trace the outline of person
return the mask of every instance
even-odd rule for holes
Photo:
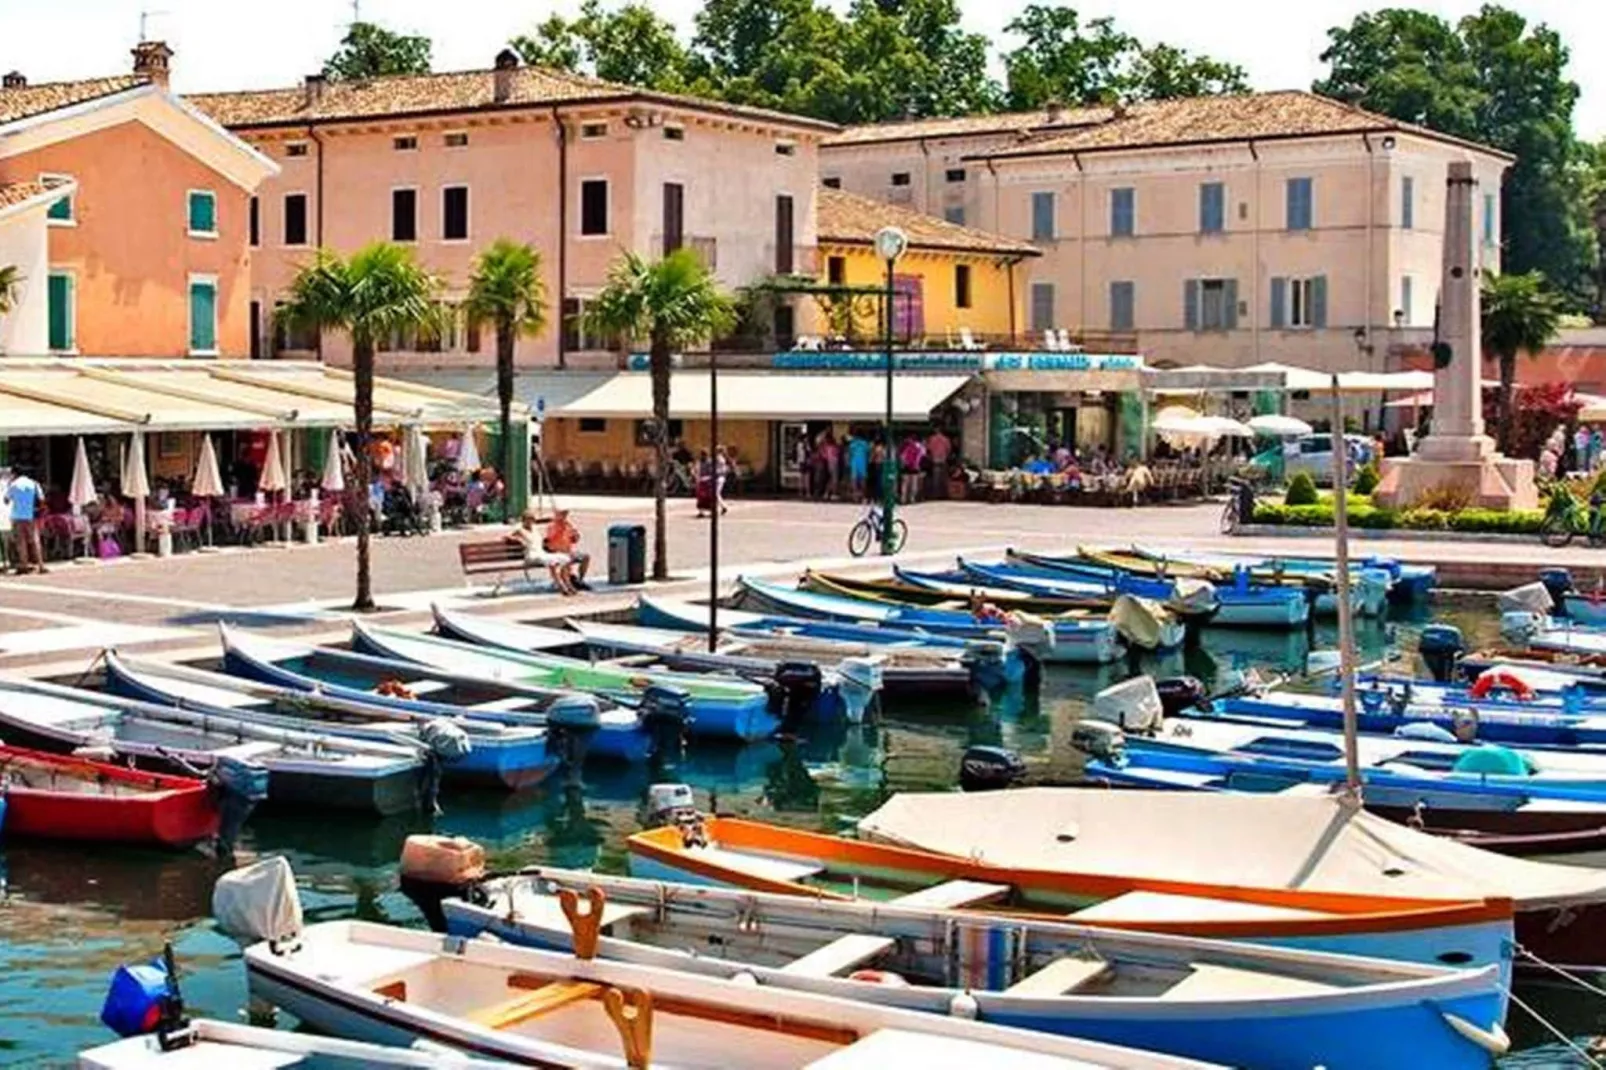
[[[1027,460],[1023,467],[1024,472],[1036,475],[1053,475],[1057,470],[1053,462],[1046,458],[1033,454]]]
[[[728,507],[724,501],[723,494],[727,480],[733,468],[730,457],[724,445],[717,445],[715,452],[713,469],[714,479],[714,502],[722,516],[728,512]]]
[[[826,500],[834,500],[838,494],[838,475],[840,460],[840,450],[832,431],[828,429],[823,434],[820,450],[824,478],[821,497]]]
[[[1580,471],[1587,470],[1587,466],[1590,438],[1589,428],[1583,425],[1578,425],[1573,437],[1574,451],[1573,461],[1571,466],[1573,470]]]
[[[806,433],[797,435],[792,445],[792,463],[798,473],[800,495],[805,498],[809,496],[811,491],[810,482],[812,474],[810,467],[810,445]]]
[[[870,442],[864,435],[850,431],[846,446],[847,463],[852,494],[854,501],[862,501],[866,497],[871,449]]]
[[[1589,449],[1589,459],[1588,470],[1593,471],[1598,468],[1601,460],[1603,445],[1603,438],[1600,427],[1592,428],[1590,436]]]
[[[544,539],[538,528],[539,517],[534,509],[527,509],[522,515],[520,525],[504,537],[522,549],[527,566],[540,562],[546,566],[554,586],[563,596],[571,596],[577,593],[571,573],[571,562],[567,555],[551,552],[544,548]]]
[[[716,499],[713,461],[706,450],[699,450],[697,457],[697,464],[695,474],[695,490],[694,495],[697,508],[696,519],[703,519],[714,509]]]
[[[576,590],[590,590],[585,578],[590,564],[590,554],[576,547],[581,537],[579,531],[570,520],[568,509],[557,509],[549,523],[542,546],[547,552],[564,555],[568,558],[567,568],[569,581]]]
[[[905,504],[911,504],[918,500],[922,466],[925,454],[925,448],[917,436],[911,434],[906,436],[899,452],[898,463],[902,477],[900,499]]]
[[[35,570],[42,574],[47,572],[44,562],[38,515],[43,495],[42,487],[25,470],[18,469],[4,492],[4,502],[8,505],[17,548],[17,574],[24,574],[30,571],[30,555]]]
[[[928,471],[927,498],[940,498],[946,496],[946,485],[949,459],[952,452],[952,442],[939,425],[934,427],[926,442],[926,459]]]
[[[888,469],[886,443],[878,438],[871,448],[869,459],[866,500],[880,502],[887,492],[887,483],[892,481],[895,492],[896,486]]]

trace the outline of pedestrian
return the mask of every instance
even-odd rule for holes
[[[821,447],[824,482],[822,498],[833,501],[838,495],[838,475],[840,460],[840,451],[833,432],[828,429],[823,436]]]
[[[898,463],[902,477],[900,499],[905,504],[911,504],[918,500],[923,461],[925,456],[925,448],[917,436],[911,434],[906,436],[899,452]]]
[[[17,573],[22,574],[29,572],[30,555],[35,569],[42,574],[47,572],[44,562],[38,519],[42,506],[43,490],[26,470],[18,469],[5,490],[4,501],[10,508],[10,517],[17,548]]]
[[[714,462],[714,503],[722,516],[728,512],[728,507],[725,502],[723,494],[732,466],[728,452],[724,444],[716,447]]]
[[[871,448],[868,440],[865,436],[850,429],[845,448],[846,460],[852,499],[857,502],[865,499]]]
[[[704,519],[716,506],[716,496],[713,460],[707,451],[699,451],[695,473],[695,486],[694,495],[697,508],[696,519]]]
[[[1603,441],[1601,429],[1597,427],[1591,430],[1588,450],[1588,470],[1593,471],[1598,469],[1602,459]]]
[[[941,498],[946,496],[946,489],[948,462],[952,452],[952,443],[939,424],[933,428],[926,442],[926,465],[928,470],[927,493],[928,498]]]
[[[809,463],[810,445],[806,432],[795,437],[793,444],[791,461],[798,474],[799,495],[806,498],[810,493],[810,480],[811,476]]]
[[[1573,461],[1571,467],[1574,471],[1587,471],[1590,437],[1589,428],[1581,424],[1576,428],[1573,438]]]
[[[883,501],[892,477],[888,469],[885,444],[882,440],[877,439],[871,448],[867,473],[867,501]]]

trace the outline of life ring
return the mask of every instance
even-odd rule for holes
[[[1520,701],[1531,701],[1536,695],[1534,688],[1517,674],[1503,668],[1494,668],[1486,671],[1478,676],[1469,691],[1473,698],[1484,698],[1496,691],[1508,691]]]
[[[393,679],[388,679],[381,682],[375,690],[375,694],[386,697],[394,697],[404,699],[416,699],[417,695],[400,681]]]
[[[908,987],[908,981],[901,975],[895,972],[872,969],[860,969],[849,974],[847,979],[893,987]]]

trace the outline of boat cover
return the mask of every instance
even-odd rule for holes
[[[213,893],[212,908],[220,927],[227,933],[252,941],[282,941],[294,938],[302,931],[303,915],[290,864],[283,856],[273,856],[223,874],[216,882]]]
[[[1164,644],[1167,639],[1166,627],[1172,620],[1170,613],[1158,602],[1124,594],[1117,598],[1109,612],[1109,619],[1130,642],[1146,649],[1151,649]]]
[[[1503,592],[1497,598],[1497,608],[1502,612],[1529,612],[1543,615],[1549,613],[1554,608],[1554,603],[1547,587],[1542,582],[1533,582]]]
[[[1524,910],[1606,899],[1606,871],[1506,857],[1419,832],[1352,808],[1335,796],[1287,796],[1181,792],[1135,792],[1045,787],[983,793],[901,793],[858,823],[864,838],[974,859],[1007,868],[1128,876],[1236,886],[1270,887],[1455,900],[1510,897]]]

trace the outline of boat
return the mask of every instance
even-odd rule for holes
[[[558,767],[559,746],[549,746],[547,728],[521,727],[463,716],[446,716],[355,701],[322,691],[311,692],[173,664],[130,658],[109,651],[105,659],[107,689],[113,693],[150,702],[286,729],[394,744],[400,738],[413,738],[442,762],[442,777],[449,783],[517,790],[539,784]]]
[[[798,644],[768,652],[722,633],[715,650],[709,651],[706,634],[662,630],[569,619],[565,630],[460,613],[437,605],[433,607],[437,634],[462,642],[521,653],[563,652],[578,649],[604,659],[629,658],[637,667],[687,673],[718,673],[797,692],[799,704],[810,707],[797,715],[841,716],[853,724],[862,721],[867,708],[880,695],[882,658],[867,654],[822,655]]]
[[[218,838],[221,817],[221,794],[216,785],[199,778],[146,772],[104,762],[0,744],[0,829],[5,837],[104,843],[173,849],[189,848]]]
[[[77,1070],[188,1070],[226,1067],[230,1070],[305,1070],[335,1066],[416,1068],[420,1070],[494,1070],[507,1067],[504,1061],[472,1058],[457,1051],[387,1046],[203,1018],[191,1018],[177,1030],[138,1035],[83,1050],[77,1055]]]
[[[957,1015],[937,1015],[639,965],[407,930],[355,920],[310,924],[292,944],[263,942],[245,949],[249,991],[316,1029],[363,1041],[396,1044],[422,1041],[523,1065],[596,1068],[639,1067],[769,1070],[861,1070],[866,1067],[975,1065],[1004,1070],[1156,1070],[1210,1065],[1168,1056],[977,1022]],[[576,928],[589,932],[582,955],[590,954],[598,935],[582,921]]]
[[[585,661],[537,652],[522,652],[478,646],[434,635],[424,635],[352,621],[352,646],[359,651],[427,666],[433,672],[454,672],[480,679],[524,686],[568,689],[602,695],[614,701],[637,702],[655,689],[685,696],[685,731],[692,736],[751,741],[772,736],[782,723],[765,688],[745,680],[697,674],[641,671],[627,665]]]
[[[969,858],[882,843],[858,841],[716,815],[702,819],[695,837],[674,826],[638,832],[627,839],[631,875],[646,879],[732,886],[819,899],[884,899],[959,880],[1001,885],[1008,890],[985,909],[989,912],[1009,911],[1027,917],[1146,932],[1288,944],[1308,949],[1404,960],[1480,966],[1509,960],[1510,904],[1498,899],[1306,893],[1272,886],[1242,888],[1233,880],[1150,879],[1121,873],[1001,866],[979,855]],[[1134,792],[1103,792],[1133,806]],[[1016,796],[1031,789],[990,794]]]
[[[394,657],[321,647],[223,628],[224,667],[233,675],[308,693],[320,693],[386,711],[432,717],[470,717],[491,722],[565,732],[582,737],[584,757],[633,762],[647,761],[655,749],[653,726],[648,723],[647,714],[668,723],[676,736],[685,707],[684,696],[668,691],[647,691],[642,709],[620,707],[563,689],[491,677],[489,660],[472,652],[448,664],[427,666]]]
[[[1066,573],[1055,575],[1049,570],[1011,562],[983,563],[962,556],[957,559],[956,578],[963,581],[984,583],[1041,597],[1064,597],[1081,590],[1102,592],[1099,596],[1111,602],[1122,594],[1159,601],[1186,623],[1192,625],[1209,623],[1219,611],[1219,601],[1213,583],[1192,580],[1153,582],[1146,585],[1128,585],[1128,590],[1106,578],[1078,578]]]
[[[237,718],[217,716],[31,680],[0,680],[0,737],[42,750],[65,753],[87,748],[165,772],[209,770],[218,762],[231,759],[256,763],[268,770],[267,806],[352,810],[385,815],[411,812],[433,803],[432,777],[421,745],[404,739],[393,743],[366,742],[320,733],[273,728]]]
[[[979,865],[1076,875],[1092,873],[1128,881],[1175,881],[1297,894],[1310,891],[1459,901],[1488,898],[1515,901],[1518,966],[1535,967],[1539,961],[1594,970],[1606,964],[1606,871],[1505,857],[1415,831],[1355,808],[1347,799],[1325,794],[1275,794],[1146,792],[1136,801],[1131,793],[1101,789],[1025,788],[985,793],[903,793],[858,822],[859,836],[884,844],[937,854],[959,865]],[[1441,963],[1474,963],[1458,956]]]
[[[1040,618],[1026,614],[998,614],[995,620],[966,611],[891,605],[791,588],[750,577],[738,577],[738,604],[744,608],[751,604],[782,613],[894,627],[899,629],[932,631],[964,639],[1008,639],[1041,662],[1101,664],[1119,659],[1124,651],[1124,644],[1111,622],[1076,618]]]
[[[1251,583],[1278,585],[1313,586],[1319,591],[1313,608],[1319,616],[1336,616],[1337,606],[1333,585],[1334,562],[1308,558],[1273,556],[1269,557],[1188,550],[1154,549],[1135,544],[1129,550],[1144,559],[1163,563],[1180,562],[1212,569],[1226,582],[1241,572],[1247,572]],[[1350,562],[1350,578],[1356,592],[1354,604],[1357,614],[1373,617],[1386,616],[1399,572],[1388,559],[1367,559]]]
[[[1205,940],[950,912],[954,907],[983,905],[1005,886],[962,880],[915,893],[906,900],[841,902],[709,887],[695,887],[549,868],[480,881],[467,898],[448,898],[442,905],[448,933],[471,938],[487,933],[509,943],[562,952],[576,943],[559,898],[565,891],[586,902],[599,891],[602,913],[597,953],[607,959],[726,980],[746,975],[765,988],[802,991],[941,1015],[968,999],[978,1021],[1131,1046],[1240,1067],[1306,1069],[1319,1065],[1483,1067],[1506,1047],[1498,966],[1466,970]]]

